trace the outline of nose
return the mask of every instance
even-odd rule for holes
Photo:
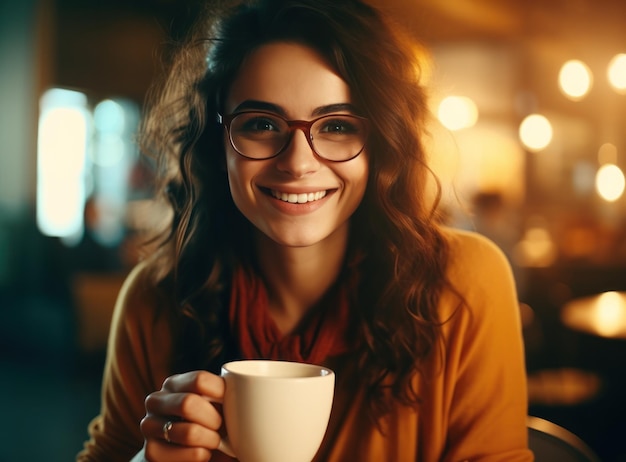
[[[299,129],[295,129],[293,132],[288,144],[284,149],[282,153],[276,157],[276,167],[282,172],[284,172],[296,178],[301,178],[318,170],[320,166],[320,161],[314,152],[306,134],[305,130]]]

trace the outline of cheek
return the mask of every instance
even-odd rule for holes
[[[352,181],[353,186],[356,192],[358,192],[360,202],[367,186],[368,181],[369,177],[369,162],[366,156],[362,154],[358,159],[359,163],[353,166],[350,170]]]
[[[240,208],[241,197],[245,190],[245,168],[242,166],[240,161],[236,158],[236,154],[227,152],[225,160],[229,186],[233,199],[238,207]]]
[[[256,200],[253,185],[255,178],[263,167],[258,162],[246,160],[234,152],[227,152],[226,157],[226,168],[231,195],[235,204],[242,212],[246,209],[255,206]]]

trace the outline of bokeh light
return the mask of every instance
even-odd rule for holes
[[[609,202],[613,202],[620,198],[623,195],[626,184],[626,180],[622,171],[619,167],[613,164],[604,164],[598,171],[596,177],[596,190],[601,198]]]
[[[539,151],[547,147],[552,140],[553,133],[552,126],[548,119],[544,116],[539,114],[531,114],[524,119],[520,125],[519,130],[519,136],[521,141],[525,147],[532,151]]]
[[[609,291],[600,295],[594,308],[594,315],[597,327],[607,336],[616,335],[621,330],[623,330],[626,323],[626,305],[624,296],[617,292],[613,291]]]
[[[524,233],[521,240],[514,246],[512,256],[516,264],[523,267],[548,267],[553,264],[557,257],[557,249],[550,232],[546,225],[546,220],[541,217],[532,217],[529,224]]]
[[[478,110],[476,105],[473,100],[467,97],[459,96],[448,96],[441,101],[438,108],[438,119],[445,127],[451,130],[459,130],[471,127],[477,122],[478,116]]]
[[[82,235],[83,227],[82,217],[85,194],[85,169],[90,120],[86,95],[80,92],[59,88],[55,88],[45,91],[40,100],[40,112],[38,132],[37,159],[37,226],[44,235],[68,238]]]
[[[559,86],[564,95],[570,99],[576,101],[580,100],[586,96],[592,85],[592,74],[589,68],[584,62],[577,60],[569,60],[561,68],[559,75]]]
[[[622,338],[626,338],[626,294],[614,291],[608,291],[598,295],[576,299],[568,303],[562,314],[565,324],[581,330],[605,337],[612,338],[617,337]]]
[[[93,115],[94,119],[95,129],[100,132],[109,134],[122,135],[125,129],[126,119],[124,109],[119,103],[111,99],[105,99],[95,106]]]
[[[626,54],[619,54],[614,56],[610,62],[608,68],[607,75],[609,82],[613,89],[619,93],[626,94]]]
[[[110,99],[106,99],[98,103],[94,109],[94,121],[96,138],[94,147],[91,153],[93,162],[100,166],[111,166],[120,162],[124,154],[125,149],[123,136],[128,122],[124,109],[118,102]]]

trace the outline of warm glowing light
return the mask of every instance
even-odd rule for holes
[[[607,336],[614,335],[626,326],[626,304],[623,296],[616,292],[610,291],[600,295],[594,307],[593,314],[597,329],[602,332]]]
[[[596,296],[588,297],[571,301],[565,308],[562,314],[563,320],[566,324],[579,329],[607,337],[615,337],[626,338],[626,294],[621,292],[609,291]]]
[[[592,84],[592,75],[590,70],[586,64],[578,60],[569,60],[561,68],[559,75],[559,86],[564,95],[575,101],[580,100],[589,92]]]
[[[524,119],[520,125],[519,130],[519,136],[522,143],[531,151],[539,151],[547,147],[550,143],[552,139],[553,133],[552,127],[549,121],[545,116],[538,114],[531,114]]]
[[[478,118],[478,110],[476,105],[473,100],[467,97],[457,96],[448,96],[441,101],[438,108],[438,117],[441,123],[447,128],[451,130],[458,130],[471,127],[475,124]]]
[[[609,202],[613,202],[620,198],[623,195],[626,184],[626,180],[622,171],[619,167],[613,164],[605,164],[597,171],[595,184],[598,194],[605,200]]]
[[[556,247],[548,230],[540,225],[533,225],[526,230],[521,241],[516,244],[513,251],[514,259],[518,265],[528,267],[548,267],[555,261],[557,254]]]
[[[579,405],[596,397],[600,391],[603,383],[600,377],[596,373],[584,371],[578,368],[562,367],[557,368],[547,368],[536,371],[528,375],[527,383],[528,395],[530,403],[552,406],[566,406]]]
[[[51,89],[41,97],[38,139],[37,166],[37,224],[41,232],[46,235],[62,237],[72,237],[82,233],[85,190],[85,180],[84,176],[88,135],[89,129],[88,123],[87,100],[85,95],[78,92],[60,89]]]
[[[618,54],[612,58],[609,64],[607,75],[610,85],[619,93],[626,93],[626,54]]]

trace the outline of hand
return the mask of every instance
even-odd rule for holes
[[[145,439],[144,449],[146,459],[152,462],[178,460],[193,461],[206,461],[211,459],[212,452],[218,447],[220,440],[219,430],[222,424],[222,417],[211,402],[221,402],[224,394],[224,383],[223,378],[205,371],[194,371],[169,377],[164,382],[161,390],[150,394],[145,400],[146,416],[142,419],[140,427]],[[172,421],[172,425],[166,435],[163,426]],[[169,441],[165,440],[169,435]]]

